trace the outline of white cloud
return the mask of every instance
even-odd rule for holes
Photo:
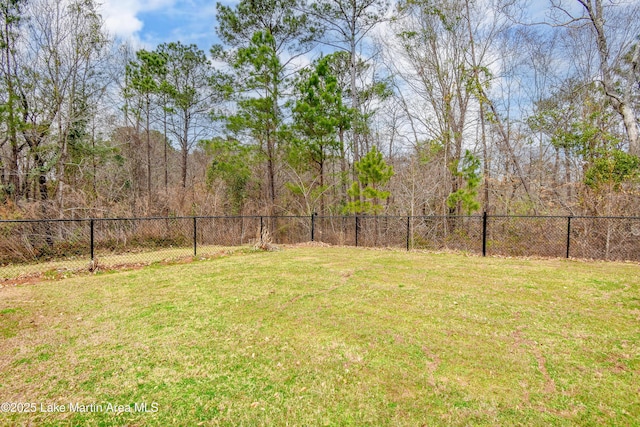
[[[137,47],[153,48],[161,43],[179,40],[186,44],[195,43],[206,50],[213,44],[219,42],[215,33],[216,11],[215,3],[208,0],[103,0],[100,8],[105,24],[105,30],[118,38],[128,41]],[[234,0],[230,4],[238,2]]]
[[[148,12],[167,8],[173,6],[176,0],[104,0],[101,5],[100,8],[105,24],[105,29],[111,34],[117,37],[134,41],[139,41],[139,32],[143,29],[144,23],[136,16],[142,12]]]

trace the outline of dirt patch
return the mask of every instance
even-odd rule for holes
[[[428,360],[426,363],[426,367],[429,374],[429,378],[428,382],[431,387],[436,387],[436,382],[435,373],[440,365],[441,361],[438,355],[430,350],[427,346],[422,346],[422,350],[425,356]]]
[[[539,346],[539,344],[534,341],[525,338],[519,328],[511,335],[513,336],[515,345],[531,352],[536,360],[538,369],[544,378],[545,382],[544,389],[545,393],[552,393],[556,391],[556,387],[554,379],[551,377],[546,368],[546,360]]]
[[[40,282],[44,280],[42,272],[16,278],[6,279],[0,279],[0,291],[4,289],[9,289],[9,288],[21,285],[29,285],[34,284]]]
[[[218,252],[196,257],[191,256],[157,261],[153,261],[122,263],[102,265],[97,258],[91,270],[88,268],[74,269],[52,269],[44,271],[22,275],[17,277],[0,279],[0,291],[14,287],[24,285],[31,285],[46,281],[56,281],[74,277],[103,273],[135,270],[139,270],[152,264],[167,265],[172,265],[189,264],[197,260],[208,260],[220,258],[234,254],[234,252],[226,251],[220,251]]]
[[[295,244],[289,244],[285,246],[287,247],[293,248],[304,247],[331,247],[332,245],[327,243],[315,241],[306,241],[308,242],[304,242]]]

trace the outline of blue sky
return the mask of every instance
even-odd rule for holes
[[[194,43],[207,52],[211,45],[218,42],[215,32],[215,1],[209,0],[102,0],[101,10],[107,31],[112,35],[125,40],[130,40],[136,47],[154,48],[160,43],[179,40],[185,44]]]

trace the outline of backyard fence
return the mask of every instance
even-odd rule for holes
[[[36,272],[80,269],[107,268],[214,255],[229,247],[256,244],[264,238],[275,244],[293,244],[311,241],[335,245],[436,250],[454,250],[485,255],[518,256],[566,257],[591,259],[640,261],[640,217],[540,216],[506,216],[485,214],[470,216],[224,216],[25,220],[0,220],[0,279],[16,277]]]

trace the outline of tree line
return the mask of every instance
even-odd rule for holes
[[[494,214],[637,215],[640,172],[638,118],[640,106],[640,6],[636,1],[552,0],[544,6],[509,0],[243,0],[232,6],[217,3],[217,23],[211,25],[221,43],[205,51],[196,45],[170,41],[149,49],[136,49],[107,35],[95,0],[0,0],[0,217],[54,217],[58,218],[155,215],[324,214],[459,215],[486,211]]]

